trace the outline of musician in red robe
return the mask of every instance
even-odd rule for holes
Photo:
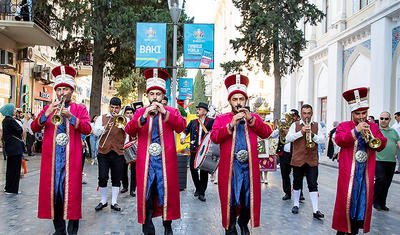
[[[142,227],[143,234],[155,234],[155,229],[152,221],[152,217],[162,216],[165,233],[169,235],[173,233],[171,225],[171,221],[180,218],[179,184],[178,176],[177,157],[174,132],[180,133],[186,128],[186,122],[182,117],[177,109],[168,106],[164,106],[161,102],[166,92],[166,81],[169,77],[168,73],[160,69],[149,69],[144,72],[146,82],[147,94],[150,102],[149,106],[137,109],[132,119],[126,126],[125,131],[132,137],[137,136],[138,140],[136,166],[137,192],[137,204],[138,222],[144,225]]]
[[[266,138],[272,133],[271,128],[256,114],[252,114],[245,108],[244,108],[248,99],[247,90],[249,79],[245,76],[238,74],[229,76],[225,80],[225,85],[229,93],[228,98],[232,111],[216,117],[211,134],[211,140],[215,143],[220,145],[220,157],[218,175],[218,186],[221,205],[222,220],[222,224],[226,231],[226,234],[237,234],[236,225],[237,215],[239,215],[238,222],[242,234],[249,234],[248,223],[250,221],[252,227],[258,227],[260,219],[261,193],[260,188],[260,173],[258,160],[257,137]]]
[[[336,199],[334,211],[332,228],[336,230],[338,235],[351,234],[357,234],[359,229],[362,228],[364,233],[369,232],[370,227],[373,199],[374,179],[376,158],[375,160],[376,151],[380,151],[385,148],[387,139],[382,134],[377,124],[367,121],[368,111],[369,106],[368,101],[368,88],[363,87],[344,92],[343,97],[348,102],[351,113],[351,121],[341,123],[337,128],[335,137],[335,141],[341,148],[339,155],[339,170]],[[374,141],[381,142],[380,145],[372,148],[369,143]],[[371,141],[371,135],[368,137],[369,130],[377,140]]]
[[[55,83],[54,87],[58,100],[46,106],[32,123],[31,128],[33,132],[39,132],[44,128],[41,163],[38,208],[38,217],[42,219],[52,219],[56,232],[53,234],[66,234],[65,220],[69,220],[68,225],[68,234],[76,234],[79,226],[79,220],[82,216],[81,211],[82,187],[82,143],[81,134],[88,135],[91,131],[90,120],[87,109],[82,105],[76,104],[71,101],[72,94],[75,88],[74,78],[76,73],[75,69],[69,66],[58,66],[53,69],[52,73],[55,78]],[[61,116],[62,123],[58,125],[54,125],[52,118],[56,112]],[[64,107],[60,106],[64,103]]]

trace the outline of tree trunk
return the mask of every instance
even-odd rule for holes
[[[274,114],[273,116],[274,120],[280,119],[281,115],[281,81],[279,53],[279,44],[280,43],[276,42],[273,45],[273,54],[274,74],[274,90],[275,94],[274,99]]]
[[[104,57],[104,47],[105,45],[104,40],[97,40],[94,42],[93,63],[92,82],[91,86],[90,105],[90,116],[92,117],[95,115],[100,115],[101,113],[101,104],[102,92],[103,76],[103,72],[105,64]]]

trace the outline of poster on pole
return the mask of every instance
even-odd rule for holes
[[[166,23],[137,23],[136,28],[136,57],[135,66],[138,67],[165,68],[166,64]]]
[[[192,98],[193,94],[193,79],[191,78],[179,78],[179,95],[178,99],[182,100],[186,100],[188,98]]]
[[[189,68],[214,69],[214,24],[184,24],[184,68]]]

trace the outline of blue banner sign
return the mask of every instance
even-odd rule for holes
[[[184,24],[184,68],[191,68],[214,69],[214,24]]]
[[[158,67],[165,68],[166,64],[166,23],[137,23],[136,32],[136,61],[135,63],[136,67],[149,67],[153,68]]]
[[[192,98],[193,94],[193,79],[191,78],[179,78],[179,98],[177,99],[184,100],[187,98]]]

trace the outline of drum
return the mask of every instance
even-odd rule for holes
[[[131,141],[124,145],[124,156],[126,163],[128,163],[136,161],[137,151],[137,141]]]
[[[259,163],[260,171],[276,171],[277,169],[277,156],[273,155],[269,155],[265,154],[266,155],[259,155]]]
[[[209,172],[212,173],[216,170],[219,162],[220,156],[220,147],[219,145],[212,142],[210,138],[210,133],[208,133],[204,138],[197,152],[196,157],[194,163],[194,168],[204,170]]]

